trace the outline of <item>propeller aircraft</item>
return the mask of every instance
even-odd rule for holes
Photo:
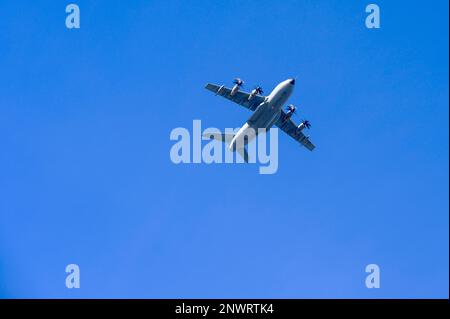
[[[262,96],[263,92],[262,88],[258,86],[249,93],[240,90],[244,83],[240,78],[236,78],[233,82],[234,86],[230,89],[223,85],[219,85],[208,83],[205,88],[242,106],[252,111],[253,113],[243,126],[234,134],[223,133],[219,134],[211,134],[205,133],[205,137],[215,139],[227,143],[229,151],[237,151],[247,162],[248,156],[245,145],[255,138],[260,129],[269,129],[275,125],[294,139],[311,151],[315,148],[314,144],[302,133],[305,128],[310,129],[311,126],[309,121],[305,120],[298,125],[291,119],[296,112],[296,107],[292,104],[287,107],[285,112],[282,107],[287,101],[293,92],[295,85],[295,78],[288,79],[278,84],[268,96]],[[245,138],[243,143],[238,143],[244,136]]]

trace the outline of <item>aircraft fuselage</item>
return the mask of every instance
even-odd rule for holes
[[[295,83],[295,79],[289,79],[278,84],[275,88],[257,108],[252,115],[240,129],[233,138],[229,146],[230,150],[234,151],[238,148],[242,148],[256,137],[258,133],[258,129],[269,129],[277,120],[281,113],[282,106],[287,102],[293,91]]]

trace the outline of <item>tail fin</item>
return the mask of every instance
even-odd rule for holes
[[[245,147],[243,148],[241,148],[237,150],[237,151],[247,164],[249,161],[249,156],[247,151]]]

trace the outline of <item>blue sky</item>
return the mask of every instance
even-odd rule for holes
[[[381,8],[381,29],[373,31],[364,27],[366,1],[117,1],[75,1],[81,9],[81,29],[65,29],[65,1],[9,1],[0,2],[0,298],[222,298],[415,298],[448,297],[449,241],[448,1],[375,1]],[[311,138],[318,148],[311,153],[280,133],[278,173],[259,176],[257,165],[174,165],[170,159],[170,131],[177,127],[191,127],[193,119],[201,119],[203,125],[221,128],[242,126],[250,112],[203,89],[205,82],[228,83],[236,76],[242,77],[250,87],[259,84],[268,92],[280,81],[293,76],[297,77],[296,89],[290,101],[298,106],[300,117],[312,121]],[[365,288],[365,265],[375,263],[381,267],[381,289]],[[78,263],[81,273],[81,289],[65,288],[66,264]]]

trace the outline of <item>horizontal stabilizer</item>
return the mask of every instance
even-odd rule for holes
[[[234,133],[229,133],[209,132],[205,132],[204,134],[203,132],[203,137],[210,139],[212,139],[223,142],[229,145],[233,139],[235,135]],[[250,162],[249,161],[249,156],[247,151],[245,147],[237,149],[237,153],[241,156],[246,163]]]
[[[230,144],[235,134],[233,133],[228,133],[210,132],[205,132],[203,135],[203,137],[211,139],[214,139],[223,142],[227,144]]]

